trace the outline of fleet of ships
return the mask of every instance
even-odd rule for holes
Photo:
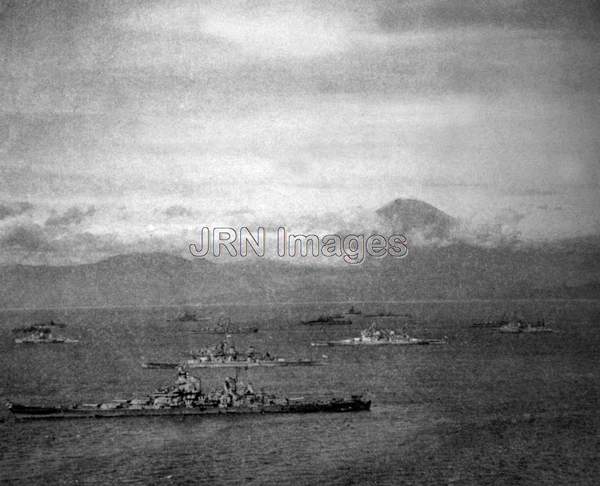
[[[307,358],[295,359],[274,356],[268,352],[258,351],[252,345],[244,352],[239,351],[231,340],[231,334],[248,334],[258,332],[258,326],[234,326],[229,319],[220,318],[215,326],[197,328],[193,332],[209,334],[225,334],[226,338],[211,346],[204,347],[179,360],[152,361],[141,363],[145,369],[177,369],[177,379],[175,384],[156,391],[142,398],[135,398],[104,403],[85,403],[67,407],[8,403],[16,419],[91,418],[177,415],[195,415],[273,413],[345,412],[370,410],[371,401],[358,394],[331,399],[309,400],[298,398],[279,397],[262,392],[256,393],[250,383],[244,385],[235,378],[228,376],[222,389],[208,391],[202,390],[199,379],[191,375],[190,370],[208,368],[227,368],[238,369],[325,365],[328,361],[315,361]],[[441,345],[447,343],[447,338],[424,338],[411,336],[404,331],[391,328],[383,328],[373,322],[356,336],[338,340],[310,343],[314,346]],[[20,336],[13,341],[17,344],[60,344],[79,343],[77,339],[53,335],[57,328],[66,328],[66,324],[50,321],[12,330]],[[503,333],[546,333],[553,332],[542,319],[533,323],[514,317],[475,323],[473,327],[494,328]],[[300,322],[307,325],[324,325],[351,324],[355,319],[380,318],[403,320],[412,316],[385,312],[366,315],[352,306],[345,314],[322,315],[312,320]],[[200,316],[193,312],[183,311],[169,322],[197,322],[211,320],[206,316]]]

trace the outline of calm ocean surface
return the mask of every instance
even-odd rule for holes
[[[414,321],[379,320],[385,326],[406,330],[420,337],[449,337],[448,346],[313,348],[309,342],[355,336],[370,320],[356,319],[352,326],[304,326],[298,321],[325,312],[341,312],[349,305],[221,306],[198,307],[200,314],[230,316],[234,322],[256,323],[261,329],[258,334],[232,336],[242,351],[250,344],[283,357],[327,359],[329,366],[306,368],[254,369],[246,373],[256,388],[290,396],[325,396],[369,393],[373,401],[372,411],[360,413],[201,418],[147,418],[30,422],[16,423],[3,411],[0,426],[0,481],[9,484],[544,484],[598,484],[600,476],[600,301],[444,302],[357,305],[364,311],[388,310],[414,314]],[[177,313],[177,308],[147,308],[143,309],[76,309],[61,311],[0,311],[0,398],[27,403],[58,403],[93,402],[144,395],[175,378],[172,370],[143,370],[141,361],[182,359],[187,351],[218,342],[220,336],[190,332],[211,323],[165,322]],[[55,333],[82,340],[78,345],[15,346],[11,328],[51,318],[66,322],[68,327]],[[549,326],[561,332],[553,334],[504,335],[489,329],[471,328],[472,322],[515,310],[532,319],[544,317]],[[193,370],[205,387],[218,386],[232,370]]]

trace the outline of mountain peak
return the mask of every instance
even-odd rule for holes
[[[384,221],[392,226],[395,231],[400,231],[407,234],[418,234],[427,239],[445,239],[449,237],[452,229],[458,224],[457,219],[429,204],[423,201],[417,199],[403,198],[398,198],[379,209],[376,212]]]

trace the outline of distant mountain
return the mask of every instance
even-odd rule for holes
[[[0,308],[38,308],[72,306],[167,305],[182,305],[188,303],[292,302],[315,301],[499,298],[534,297],[600,298],[600,241],[587,239],[566,241],[534,246],[484,248],[463,243],[410,248],[407,258],[399,259],[389,257],[382,259],[367,258],[362,265],[334,265],[292,264],[275,259],[258,259],[242,262],[215,263],[200,259],[190,260],[162,253],[121,255],[92,264],[59,267],[15,265],[0,267]]]
[[[405,234],[408,239],[408,255],[404,259],[367,257],[361,265],[323,265],[309,258],[291,263],[275,258],[186,259],[166,253],[135,253],[117,256],[89,264],[65,266],[11,265],[0,267],[0,308],[36,308],[76,306],[179,305],[190,303],[287,302],[367,300],[509,298],[600,298],[600,237],[589,237],[533,244],[526,244],[512,240],[485,246],[475,245],[455,238],[458,220],[422,201],[411,199],[398,199],[372,213],[359,215],[368,224],[383,223],[388,229]],[[420,238],[432,242],[443,241],[443,245],[419,245],[414,242]],[[347,216],[344,225],[356,222]]]
[[[384,206],[376,211],[377,215],[386,223],[390,225],[395,231],[400,232],[406,235],[418,235],[427,240],[436,239],[443,240],[449,238],[452,230],[459,224],[457,220],[444,212],[425,202],[414,199],[405,199],[399,198]]]

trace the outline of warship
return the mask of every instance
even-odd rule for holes
[[[344,318],[344,316],[340,314],[335,314],[333,315],[321,315],[315,319],[309,320],[301,321],[302,324],[307,325],[323,324],[334,325],[348,325],[353,324],[351,320]]]
[[[78,343],[80,340],[63,337],[55,337],[50,334],[41,334],[37,335],[33,335],[22,338],[15,338],[14,342],[17,344],[71,344]]]
[[[538,320],[535,324],[522,321],[523,320],[513,320],[499,327],[498,331],[502,333],[551,333],[555,330],[546,327],[544,319]]]
[[[24,327],[13,328],[12,331],[14,333],[24,333],[29,332],[29,333],[38,331],[42,329],[57,327],[60,328],[65,328],[67,324],[60,322],[56,322],[53,320],[49,320],[51,321],[45,322],[37,323],[30,326]]]
[[[214,346],[202,349],[198,351],[190,353],[191,358],[178,363],[174,362],[144,362],[141,367],[148,369],[174,369],[181,367],[188,369],[193,368],[242,368],[265,367],[304,366],[317,366],[325,363],[304,359],[291,359],[277,358],[268,353],[258,353],[251,345],[245,354],[237,351],[234,344],[223,341]]]
[[[115,400],[104,403],[85,403],[68,406],[32,406],[7,402],[7,406],[17,420],[133,417],[148,416],[198,416],[205,415],[287,413],[346,412],[366,411],[370,410],[371,402],[360,395],[353,395],[348,398],[318,399],[292,398],[280,397],[262,392],[255,392],[251,384],[243,385],[238,383],[235,378],[227,378],[222,389],[210,391],[206,393],[202,392],[199,379],[193,377],[186,371],[179,369],[176,385],[159,389],[146,397],[127,400]]]
[[[380,311],[382,312],[365,314],[364,317],[371,318],[397,318],[412,319],[412,315],[408,313],[402,314],[398,314],[391,312],[386,312]]]
[[[361,335],[357,337],[320,343],[316,342],[311,343],[312,346],[349,346],[372,345],[432,345],[447,344],[446,339],[432,339],[411,337],[405,333],[397,334],[394,330],[386,329],[378,329],[373,322],[370,327],[361,331]]]
[[[194,312],[185,311],[178,313],[174,319],[168,319],[168,322],[196,322],[200,321],[209,320],[211,317],[203,316],[199,316]]]
[[[268,360],[259,359],[253,360],[230,360],[219,358],[212,359],[192,358],[178,363],[172,362],[146,362],[142,363],[142,367],[148,369],[175,369],[181,366],[187,368],[243,368],[266,367],[304,366],[316,366],[323,365],[323,362],[306,359],[300,359],[296,360],[280,358]]]
[[[505,313],[500,319],[491,319],[489,318],[485,321],[478,321],[471,324],[471,327],[480,328],[499,328],[509,323],[510,322]]]
[[[53,336],[51,326],[64,327],[66,325],[55,323],[51,320],[49,324],[36,324],[27,328],[13,329],[13,332],[22,333],[29,333],[29,335],[24,337],[15,338],[14,341],[17,344],[61,344],[78,343],[79,341],[75,339],[72,339],[60,336]]]

